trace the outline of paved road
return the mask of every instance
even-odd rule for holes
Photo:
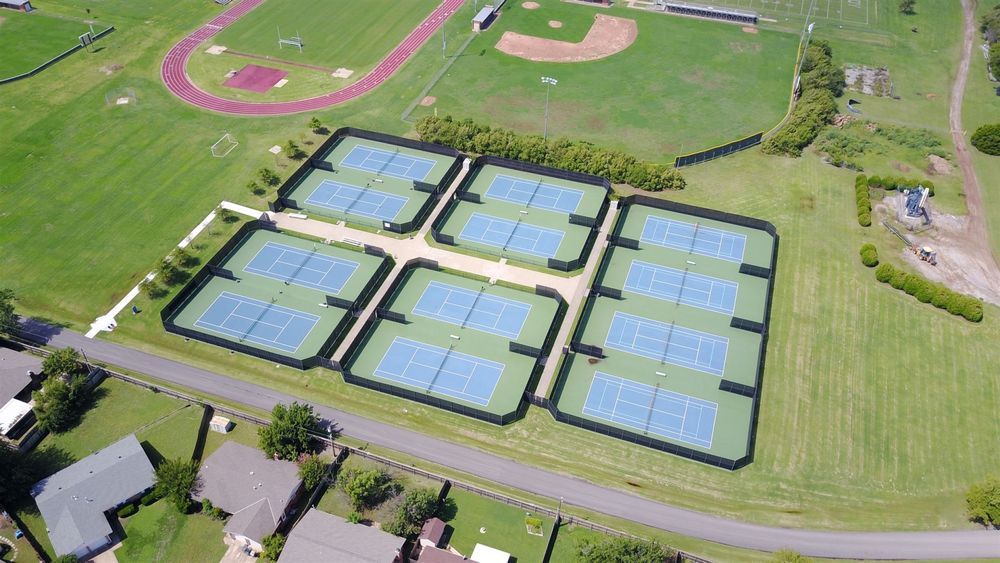
[[[241,115],[282,115],[320,109],[349,101],[376,88],[395,73],[440,27],[453,14],[462,6],[465,0],[445,0],[405,38],[371,71],[359,80],[339,90],[307,99],[283,102],[249,102],[226,99],[201,90],[189,78],[186,68],[191,55],[209,39],[261,4],[265,0],[243,0],[191,33],[172,47],[163,60],[161,67],[161,78],[166,86],[175,96],[192,105],[218,112]]]
[[[668,531],[729,545],[766,551],[788,548],[813,556],[860,559],[944,559],[1000,557],[1000,532],[981,530],[945,532],[829,532],[759,526],[668,506],[620,491],[605,488],[571,477],[523,465],[514,461],[321,405],[314,405],[320,415],[337,423],[346,435],[548,498],[564,497],[565,503],[627,519]],[[108,342],[88,339],[75,332],[34,324],[27,329],[56,347],[72,346],[85,351],[90,358],[146,374],[185,387],[264,410],[270,410],[274,404],[303,399]]]

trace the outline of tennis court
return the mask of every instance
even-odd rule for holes
[[[340,162],[340,165],[381,175],[391,176],[408,180],[424,181],[428,176],[437,163],[435,160],[402,154],[399,150],[393,151],[386,150],[362,144],[356,144]]]
[[[321,290],[330,295],[337,295],[357,269],[359,263],[317,253],[315,245],[312,251],[302,249],[279,243],[268,241],[245,267],[244,271],[282,281],[286,284]]]
[[[319,185],[305,200],[307,204],[347,213],[355,214],[387,221],[393,221],[409,200],[409,198],[379,191],[368,186],[362,188],[325,179]]]
[[[498,248],[502,251],[511,250],[537,256],[552,258],[556,256],[565,234],[564,232],[483,214],[473,212],[457,238],[468,241],[475,242]]]
[[[374,373],[378,377],[413,387],[484,406],[488,405],[505,368],[504,364],[406,338],[396,337],[385,353]]]
[[[734,313],[738,288],[738,284],[730,281],[633,259],[624,286],[625,290],[663,300],[692,306],[729,315]]]
[[[585,193],[581,190],[545,183],[542,176],[535,182],[498,173],[493,180],[485,193],[486,197],[520,204],[530,208],[537,208],[550,210],[568,214],[576,212]]]
[[[594,375],[583,410],[584,414],[627,426],[643,432],[655,434],[705,448],[711,448],[718,405],[683,394],[628,380],[598,371]]]
[[[746,239],[744,235],[697,224],[648,215],[642,232],[641,241],[696,254],[740,263],[743,261]]]
[[[729,339],[723,337],[679,326],[673,322],[666,323],[618,311],[613,316],[604,347],[619,350],[645,357],[658,361],[692,369],[719,376],[724,374]]]
[[[432,280],[427,286],[412,311],[415,314],[453,324],[462,328],[466,327],[516,340],[532,308],[529,304],[501,297],[484,294],[485,286],[476,291]]]
[[[236,338],[241,342],[248,341],[256,344],[290,353],[296,352],[321,317],[267,302],[223,291],[194,324],[199,328]]]

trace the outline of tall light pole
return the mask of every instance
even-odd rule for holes
[[[549,102],[550,87],[558,84],[558,80],[552,77],[542,76],[541,79],[542,84],[546,84],[546,97],[544,118],[543,131],[543,141],[547,139],[547,125]]]

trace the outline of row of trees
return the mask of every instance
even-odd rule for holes
[[[685,187],[685,181],[677,170],[669,166],[644,162],[631,155],[618,151],[601,148],[585,141],[573,141],[563,138],[547,141],[536,135],[519,135],[510,130],[490,127],[470,120],[456,121],[449,116],[443,118],[431,115],[419,119],[415,129],[423,141],[449,146],[464,152],[491,155],[605,177],[612,183],[625,184],[647,191],[679,190]]]
[[[897,177],[886,176],[886,177],[873,176],[867,177],[867,184],[869,188],[876,189],[881,189],[889,191],[897,190],[901,191],[921,187],[927,188],[931,197],[935,196],[935,186],[932,181],[925,179]],[[858,177],[863,178],[863,174]]]
[[[983,317],[983,304],[979,299],[956,292],[942,285],[931,282],[920,276],[900,270],[887,263],[882,263],[875,270],[876,279],[881,282],[889,284],[894,288],[901,290],[914,297],[923,303],[930,303],[955,315],[959,315],[972,322],[980,322]]]
[[[835,97],[842,95],[846,85],[843,70],[832,63],[832,49],[827,41],[814,40],[807,49],[803,59],[800,77],[801,97],[793,110],[788,122],[778,131],[762,144],[762,151],[768,154],[800,157],[803,149],[813,142],[823,128],[837,112]]]

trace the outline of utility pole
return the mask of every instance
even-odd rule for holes
[[[543,141],[547,139],[547,122],[549,111],[549,104],[550,90],[551,86],[558,84],[558,80],[552,77],[542,76],[541,79],[542,84],[546,84],[546,96],[543,126]]]

